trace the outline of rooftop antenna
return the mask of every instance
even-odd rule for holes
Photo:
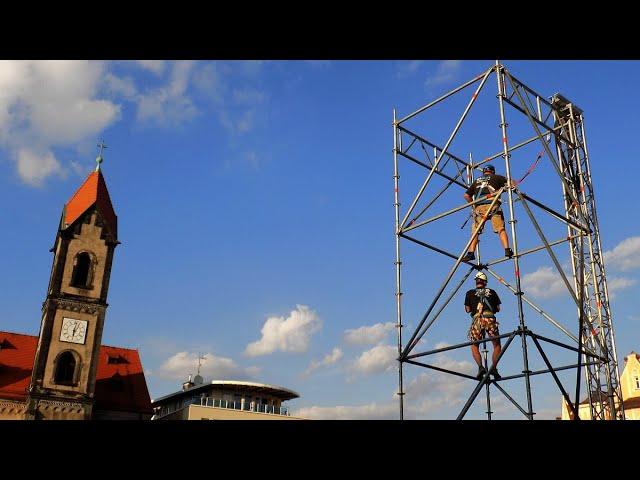
[[[201,361],[206,359],[207,358],[199,353],[198,354],[198,362],[197,373],[195,377],[194,378],[194,384],[198,385],[203,383],[203,378],[200,374],[200,370],[202,362]]]
[[[104,142],[104,140],[103,140],[98,144],[97,145],[100,149],[98,156],[96,157],[96,161],[97,165],[95,170],[96,172],[100,171],[100,166],[103,161],[103,156],[102,156],[104,148],[108,148]]]

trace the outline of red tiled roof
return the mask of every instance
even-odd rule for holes
[[[640,408],[640,397],[632,397],[634,398],[625,399],[623,403],[624,408],[627,409],[633,409]]]
[[[100,349],[95,391],[95,409],[103,410],[131,411],[152,414],[151,401],[138,352],[135,350],[102,345]]]
[[[38,337],[34,336],[4,332],[0,332],[0,398],[19,400],[24,400],[30,382],[34,359],[36,351]]]
[[[95,409],[152,414],[151,402],[138,352],[135,350],[102,345],[99,354],[95,393]],[[19,400],[25,400],[31,376],[38,340],[37,336],[0,331],[0,398]]]
[[[107,223],[112,233],[115,235],[117,231],[117,217],[114,211],[106,185],[104,178],[101,171],[93,171],[87,178],[74,194],[65,206],[65,216],[64,223],[70,225],[74,222],[89,208],[95,204]]]

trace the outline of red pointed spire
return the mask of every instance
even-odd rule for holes
[[[64,229],[72,224],[85,212],[95,204],[106,222],[112,234],[116,236],[117,228],[117,217],[113,208],[104,178],[101,171],[98,169],[90,174],[85,181],[74,194],[65,206]]]

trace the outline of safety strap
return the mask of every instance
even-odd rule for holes
[[[477,215],[476,210],[474,205],[471,209],[471,212],[459,229],[463,229],[471,218],[473,216],[479,215],[481,216],[484,214],[478,214]],[[496,204],[490,213],[491,214],[487,216],[487,220],[494,214],[500,211],[501,211],[500,205]]]
[[[536,159],[523,176],[523,177],[516,182],[517,185],[521,184],[535,169],[537,166],[540,160],[543,156],[544,154],[544,150],[540,151]]]
[[[481,301],[490,311],[492,307],[491,306],[488,302],[487,297],[486,299],[486,294],[483,293],[479,296],[481,297]],[[476,291],[481,290],[487,290],[485,289],[476,289]]]
[[[495,192],[495,188],[490,185],[489,186],[488,180],[483,180],[484,185],[480,186],[482,183],[478,186],[475,197],[474,196],[473,200],[476,201],[482,196],[481,193],[482,190],[487,189],[487,194],[485,195],[493,195]],[[485,176],[475,179],[475,183],[476,182]],[[486,202],[491,203],[491,202],[487,196]]]
[[[538,154],[536,159],[533,163],[525,173],[521,179],[516,182],[516,185],[519,185],[521,183],[534,171],[542,157],[544,156],[545,151],[543,148]],[[551,134],[547,135],[546,143],[549,144],[549,143],[551,139]]]

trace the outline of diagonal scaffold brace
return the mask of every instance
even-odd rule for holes
[[[624,419],[614,335],[589,162],[582,111],[562,96],[544,97],[518,79],[501,62],[497,62],[470,80],[401,118],[393,111],[393,141],[395,234],[396,322],[400,419],[404,419],[406,396],[404,389],[404,365],[425,369],[475,383],[457,418],[463,420],[484,388],[487,419],[493,419],[491,392],[496,390],[527,419],[534,420],[533,395],[530,377],[549,374],[558,390],[571,418]],[[472,273],[476,271],[487,271],[516,301],[517,327],[509,333],[424,351],[419,351],[438,320],[443,321],[444,313]],[[451,238],[442,248],[434,236],[424,237],[439,222],[487,200],[485,196],[466,204],[435,210],[450,189],[467,189],[473,180],[473,172],[482,172],[483,165],[499,158],[503,159],[507,184],[492,196],[489,208],[472,229],[471,236],[460,253],[450,251]],[[453,261],[424,312],[412,328],[407,340],[403,342],[403,307],[401,246],[405,241]],[[467,161],[452,151],[452,146],[492,74],[496,77],[501,151],[483,156],[475,163],[471,152]],[[523,291],[521,283],[521,259],[540,252],[547,254],[578,314],[574,322],[559,321]],[[480,380],[466,372],[456,371],[437,361],[437,355],[482,344],[485,365],[487,362],[486,342],[506,340],[495,363],[501,360],[517,338],[521,347],[522,367],[521,372],[492,379],[488,370]],[[513,256],[481,261],[479,245],[477,251],[477,264],[463,259],[473,240],[479,233],[503,193],[506,199]],[[440,144],[408,124],[427,114],[431,108],[469,90],[474,90],[445,142]],[[536,197],[535,193],[521,190],[526,179],[537,175],[537,166],[549,163],[562,186],[564,211],[558,211]],[[426,176],[410,199],[406,211],[401,210],[400,181],[400,160],[413,163],[426,171]],[[542,148],[518,181],[513,177],[512,153],[537,142]],[[523,250],[518,248],[518,211],[523,211],[542,244]],[[524,305],[564,335],[563,341],[536,333],[525,322]],[[532,130],[525,139],[510,142],[506,110],[525,118]],[[536,217],[538,213],[559,222],[568,231],[564,238],[550,237]],[[544,346],[551,345],[577,356],[576,363],[556,365]],[[572,269],[571,275],[565,272],[553,247],[569,245]],[[558,374],[572,370],[576,372],[574,398]],[[583,379],[588,388],[589,412],[583,411],[579,396]],[[507,263],[513,264],[513,276],[509,278],[496,272],[495,265]],[[545,368],[530,369],[529,349],[542,359]],[[512,392],[516,385],[522,385],[526,402],[519,404]],[[454,280],[462,263],[467,266],[459,280]],[[443,186],[433,187],[434,176],[445,181]],[[426,357],[435,356],[436,362],[429,362]],[[507,391],[506,382],[514,382]]]

